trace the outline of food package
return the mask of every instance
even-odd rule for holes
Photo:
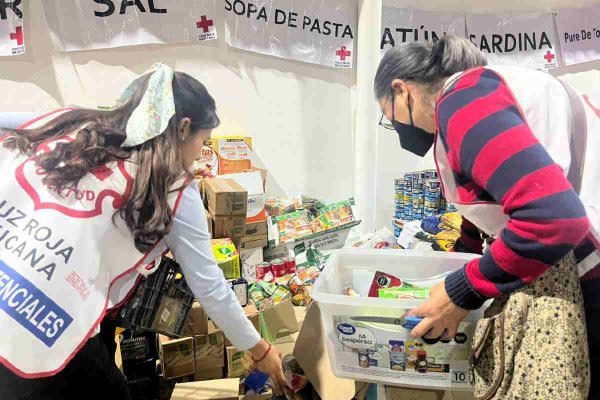
[[[277,278],[275,278],[275,282],[277,285],[284,286],[289,286],[289,283],[292,278],[295,275],[287,275]]]
[[[272,217],[276,217],[296,211],[296,205],[293,199],[283,198],[268,198],[265,203],[265,208],[267,215]]]
[[[273,224],[276,225],[278,231],[280,243],[286,243],[312,234],[313,232],[306,211],[296,211],[294,212],[280,216],[273,219]]]
[[[422,288],[400,287],[394,287],[390,288],[385,288],[379,289],[379,298],[396,299],[425,299],[429,298],[429,288]]]
[[[250,372],[250,374],[245,378],[244,382],[245,386],[249,388],[253,393],[259,394],[267,392],[270,390],[271,386],[269,383],[269,376],[255,369]]]
[[[197,178],[215,178],[218,174],[218,170],[219,162],[217,154],[213,148],[209,145],[205,144],[201,151],[200,157],[194,161],[193,165],[193,169],[194,173]]]
[[[282,286],[278,286],[277,288],[271,297],[273,304],[277,304],[282,302],[290,298],[291,298],[291,292],[286,287]]]
[[[228,280],[229,285],[234,292],[239,302],[242,307],[247,306],[249,297],[248,288],[248,282],[245,278],[241,278],[236,280]]]
[[[241,266],[239,254],[236,249],[234,243],[229,239],[213,239],[211,242],[214,255],[218,265],[223,271],[226,279],[237,279],[241,278]]]
[[[313,281],[317,279],[320,273],[320,272],[316,267],[310,266],[312,267],[302,268],[298,268],[297,273],[298,278],[299,278],[304,282],[308,281],[309,280],[313,280]]]
[[[353,200],[342,201],[325,206],[319,209],[320,215],[317,219],[318,222],[312,226],[320,228],[319,231],[331,229],[337,227],[346,223],[354,221]]]
[[[290,354],[283,357],[282,362],[285,377],[288,388],[294,393],[297,393],[305,387],[309,383],[303,371],[296,360],[292,354]]]
[[[301,286],[297,291],[292,298],[292,303],[296,306],[306,307],[309,306],[312,301],[312,299],[310,295],[310,290],[308,286]]]
[[[246,171],[252,168],[250,158],[253,151],[252,146],[252,138],[240,136],[216,136],[208,140],[207,144],[215,150],[218,158],[218,172],[220,175],[237,173]]]
[[[385,288],[389,288],[403,286],[403,283],[401,279],[389,274],[379,271],[377,271],[373,279],[369,292],[369,297],[379,297],[379,290]]]

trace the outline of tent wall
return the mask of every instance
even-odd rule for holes
[[[161,61],[190,74],[204,83],[216,100],[222,124],[214,134],[239,134],[252,136],[259,156],[280,187],[289,194],[308,193],[332,201],[352,196],[354,178],[353,113],[355,70],[342,71],[230,49],[220,40],[205,44],[175,46],[171,45],[142,46],[71,53],[56,53],[49,37],[40,0],[30,0],[31,19],[26,20],[26,32],[29,36],[27,54],[21,58],[0,57],[0,111],[44,111],[62,105],[76,104],[90,106],[111,105],[130,80],[156,62]]]

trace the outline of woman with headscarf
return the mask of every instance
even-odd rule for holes
[[[140,276],[154,272],[162,255],[168,250],[176,257],[188,284],[209,315],[238,349],[251,351],[257,368],[270,375],[276,392],[285,384],[279,352],[262,339],[248,319],[214,260],[202,200],[190,169],[212,131],[219,123],[214,100],[202,84],[190,76],[163,65],[156,65],[129,86],[114,109],[109,111],[76,108],[59,110],[30,121],[17,129],[9,129],[0,139],[0,167],[5,175],[0,187],[0,324],[4,336],[0,343],[0,399],[129,399],[125,380],[98,334],[100,324],[107,311],[123,304]]]

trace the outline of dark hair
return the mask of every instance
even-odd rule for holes
[[[423,84],[427,84],[434,88],[445,78],[474,67],[485,66],[487,62],[484,54],[465,38],[452,35],[443,35],[434,45],[414,42],[401,44],[387,51],[381,61],[377,71],[374,83],[375,95],[378,100],[390,95],[393,80],[398,79],[413,81]]]
[[[127,148],[120,148],[126,137],[126,126],[130,116],[140,102],[147,86],[149,75],[126,104],[111,111],[104,111],[92,109],[76,109],[65,113],[38,128],[21,130],[6,130],[13,134],[5,142],[4,146],[30,156],[34,155],[39,144],[53,138],[58,138],[78,130],[73,143],[60,143],[52,152],[36,155],[35,162],[48,173],[43,180],[44,184],[59,191],[77,185],[82,178],[96,168],[118,160],[128,160],[136,162],[138,166],[131,193],[116,213],[125,221],[134,238],[136,248],[142,252],[146,252],[170,231],[172,224],[172,211],[167,201],[168,194],[174,190],[174,185],[184,177],[191,177],[190,172],[186,170],[180,150],[179,122],[184,118],[190,118],[192,134],[200,129],[213,129],[219,125],[215,102],[206,89],[199,81],[184,73],[176,72],[173,81],[173,90],[176,114],[169,122],[167,129],[163,134],[138,146]]]

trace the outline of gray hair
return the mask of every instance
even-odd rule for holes
[[[401,44],[387,51],[381,61],[376,74],[374,85],[376,99],[387,98],[390,94],[393,80],[398,79],[416,82],[434,87],[443,79],[468,69],[480,66],[485,66],[487,62],[485,55],[470,42],[464,38],[452,35],[443,35],[434,45],[414,42]]]

